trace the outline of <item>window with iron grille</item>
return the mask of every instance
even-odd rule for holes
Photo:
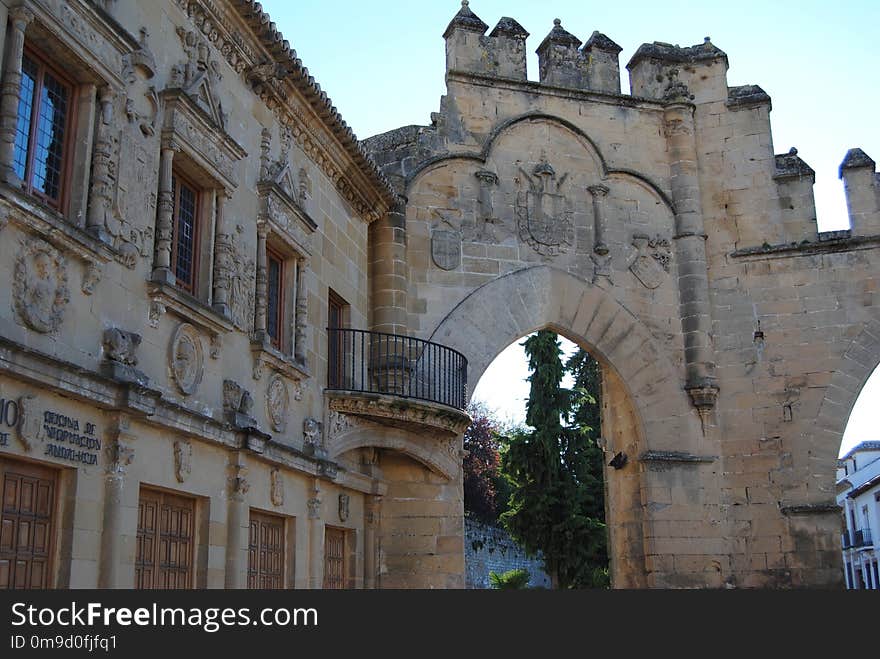
[[[285,303],[285,288],[284,284],[285,272],[285,263],[283,257],[275,250],[267,248],[268,281],[267,294],[267,331],[270,337],[272,345],[277,349],[282,350],[283,332],[283,323]]]
[[[173,216],[174,223],[172,248],[173,270],[179,287],[191,293],[195,293],[197,283],[200,195],[196,187],[176,172],[172,180],[173,201],[174,205]]]
[[[28,47],[22,56],[22,69],[13,157],[13,168],[27,192],[39,197],[57,209],[61,209],[66,192],[65,184],[74,102],[74,86],[35,51]]]

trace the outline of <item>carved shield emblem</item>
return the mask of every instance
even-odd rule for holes
[[[457,232],[445,229],[437,229],[432,232],[431,246],[432,258],[435,264],[440,268],[447,271],[457,269],[461,262],[461,237]]]
[[[574,244],[574,231],[571,204],[565,195],[561,192],[568,175],[557,177],[556,172],[545,159],[534,168],[532,176],[520,170],[528,183],[529,190],[520,192],[517,197],[517,219],[520,238],[542,255],[552,256],[563,252]]]
[[[668,271],[670,256],[669,242],[660,238],[652,240],[646,236],[637,234],[633,238],[632,244],[637,249],[630,265],[630,270],[647,289],[655,289],[659,287]]]
[[[66,260],[60,252],[49,244],[39,239],[34,239],[23,244],[16,257],[13,284],[14,308],[18,319],[30,328],[42,333],[50,333],[56,331],[62,323],[65,308],[70,300],[68,287]]]

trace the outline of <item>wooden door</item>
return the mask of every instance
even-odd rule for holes
[[[345,589],[347,585],[346,533],[342,529],[325,528],[325,550],[324,589]]]
[[[57,481],[57,472],[51,469],[18,462],[0,460],[0,481],[2,485],[2,509],[0,513],[0,589],[22,588],[43,589],[50,587],[52,539],[54,532],[54,516]]]
[[[141,490],[139,503],[135,573],[135,588],[186,589],[191,587],[194,534],[195,502],[191,498],[145,488]]]
[[[248,554],[248,589],[284,589],[285,546],[284,537],[284,519],[276,516],[251,511],[250,518]]]

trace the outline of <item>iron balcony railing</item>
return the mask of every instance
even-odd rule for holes
[[[456,350],[433,342],[400,335],[345,328],[328,328],[328,390],[339,390],[386,394],[434,402],[463,410],[467,401],[467,359]]]
[[[872,537],[870,529],[859,529],[861,530],[845,531],[842,535],[842,544],[844,549],[851,548],[858,548],[872,546]]]

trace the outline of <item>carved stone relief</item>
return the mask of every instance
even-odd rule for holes
[[[572,219],[573,211],[570,202],[562,192],[568,173],[558,177],[555,171],[546,158],[542,158],[530,175],[520,167],[520,171],[528,186],[528,190],[520,191],[517,196],[516,215],[520,239],[528,244],[538,253],[547,256],[553,256],[564,252],[574,244],[574,228]]]
[[[668,240],[660,237],[652,239],[642,234],[635,234],[632,241],[635,251],[630,260],[629,269],[646,288],[654,289],[660,286],[670,269],[671,255],[671,247]]]
[[[142,337],[135,333],[122,330],[114,327],[105,330],[103,336],[103,342],[104,356],[109,360],[114,361],[129,366],[137,366],[138,360],[136,355],[136,351],[141,342]]]
[[[19,397],[17,401],[18,417],[17,421],[18,433],[19,438],[26,451],[31,452],[43,441],[43,429],[42,416],[36,408],[36,396],[30,394]]]
[[[174,452],[175,474],[177,481],[181,483],[185,482],[188,477],[191,473],[192,468],[191,464],[192,458],[192,447],[191,442],[180,440],[174,443]]]
[[[270,379],[267,389],[266,401],[267,403],[267,411],[271,426],[275,431],[281,433],[285,432],[289,410],[289,392],[284,378],[277,374]]]
[[[234,247],[236,243],[240,244],[240,237],[243,232],[241,225],[236,225],[236,231],[238,235],[229,242],[229,257],[231,262],[228,271],[228,295],[231,317],[236,327],[248,333],[253,332],[253,327],[255,308],[255,287],[256,267],[255,260],[244,255]]]
[[[103,265],[97,262],[92,261],[87,263],[84,267],[81,289],[84,294],[90,295],[94,292],[95,286],[99,283],[103,273]]]
[[[208,43],[198,32],[178,27],[177,32],[188,60],[172,67],[169,87],[183,89],[207,114],[220,129],[226,130],[227,116],[222,107],[222,102],[216,93],[222,76],[219,63],[210,57],[210,48]]]
[[[69,296],[66,258],[56,249],[44,241],[35,238],[23,243],[15,262],[13,287],[14,305],[17,320],[30,328],[42,333],[53,333],[62,323],[65,309],[69,301]]]
[[[345,522],[349,519],[350,513],[350,495],[343,493],[338,496],[338,514],[340,522]]]
[[[457,231],[446,229],[435,229],[431,235],[431,249],[432,259],[437,267],[447,271],[454,270],[460,266],[461,262],[461,245],[462,241],[461,234]]]
[[[328,441],[332,443],[336,438],[359,425],[358,420],[354,417],[332,410],[328,413]]]
[[[304,420],[303,425],[303,442],[304,450],[309,453],[313,453],[321,448],[323,424],[315,419],[310,417]]]
[[[270,498],[273,505],[277,507],[284,505],[284,485],[283,476],[278,468],[273,468],[270,472]]]
[[[239,384],[232,380],[228,379],[224,379],[223,384],[223,402],[224,410],[228,412],[238,413],[249,416],[253,409],[254,401],[252,395]]]
[[[191,324],[183,323],[178,328],[173,335],[169,352],[169,359],[171,374],[180,391],[186,395],[194,393],[201,381],[204,369],[204,358],[203,349],[200,337],[196,329]]]

